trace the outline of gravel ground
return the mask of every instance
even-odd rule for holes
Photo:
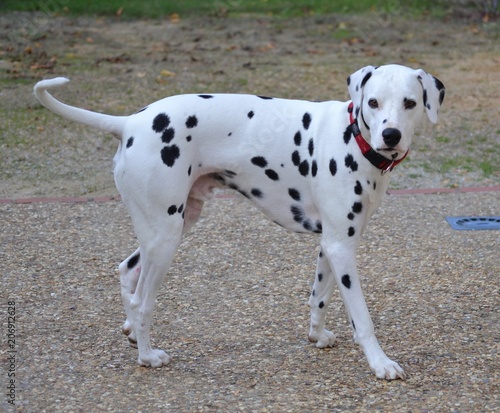
[[[445,215],[499,215],[500,191],[478,193],[388,196],[375,216],[359,249],[359,266],[366,297],[383,349],[403,366],[410,377],[405,381],[384,382],[373,377],[360,350],[352,344],[350,330],[338,294],[333,302],[328,323],[339,339],[335,349],[319,350],[307,341],[309,310],[306,305],[314,272],[318,238],[287,233],[239,198],[218,198],[208,205],[199,224],[186,237],[158,298],[153,327],[153,342],[173,356],[169,366],[159,369],[140,368],[136,363],[137,350],[130,348],[120,329],[124,319],[115,267],[137,247],[129,220],[121,202],[0,204],[3,228],[0,233],[2,333],[0,353],[1,410],[24,412],[266,412],[494,412],[499,404],[498,317],[499,231],[453,231],[444,220]],[[111,19],[49,17],[38,14],[0,15],[0,112],[3,116],[0,126],[0,198],[116,195],[110,170],[115,144],[110,137],[57,118],[35,103],[31,89],[38,79],[62,75],[73,78],[72,84],[57,96],[70,103],[113,114],[130,113],[155,99],[176,93],[224,92],[249,93],[315,100],[346,98],[345,76],[364,65],[394,62],[423,67],[443,80],[448,90],[439,125],[425,128],[416,137],[411,159],[395,171],[391,189],[498,185],[499,119],[498,26],[495,22],[482,25],[459,20],[406,19],[398,13],[385,15],[374,13],[368,16],[318,16],[296,20],[244,17],[236,19],[188,18],[178,21],[118,21]],[[7,369],[10,365],[7,338],[8,305],[15,301],[16,408],[6,404]],[[25,33],[34,23],[40,32],[34,37]]]
[[[500,192],[388,196],[374,217],[359,250],[359,265],[366,297],[381,343],[389,356],[400,362],[410,377],[405,381],[384,382],[373,377],[360,350],[352,344],[347,320],[338,296],[333,302],[328,323],[339,339],[334,349],[319,350],[307,341],[308,317],[307,300],[314,271],[318,238],[291,234],[273,224],[241,198],[218,198],[208,204],[198,225],[185,238],[167,280],[161,288],[153,324],[153,342],[173,356],[170,364],[160,369],[140,368],[136,363],[137,352],[128,345],[120,330],[124,317],[115,267],[136,247],[129,219],[120,202],[2,204],[0,210],[3,227],[0,235],[2,322],[2,337],[6,337],[6,302],[15,300],[16,322],[16,409],[5,404],[6,374],[2,374],[2,406],[9,412],[192,412],[196,411],[307,412],[491,412],[499,410],[498,310],[499,238],[497,231],[453,231],[444,220],[445,215],[498,214]],[[0,350],[2,369],[9,364],[5,339]]]

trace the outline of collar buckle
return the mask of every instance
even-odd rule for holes
[[[388,172],[392,172],[392,171],[396,165],[396,161],[393,160],[387,167],[381,170],[381,174],[382,176],[386,174]]]

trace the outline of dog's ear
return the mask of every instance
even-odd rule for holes
[[[361,107],[361,103],[363,94],[363,88],[364,86],[371,76],[376,67],[371,66],[367,66],[352,74],[347,78],[348,90],[354,106],[356,116],[357,116]]]
[[[437,123],[438,117],[439,109],[444,99],[445,93],[445,86],[440,80],[421,69],[416,70],[418,79],[422,85],[423,89],[423,100],[428,118],[433,123]]]

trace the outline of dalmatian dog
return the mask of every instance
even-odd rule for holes
[[[355,72],[347,80],[351,101],[314,102],[232,94],[193,94],[168,97],[156,102],[129,116],[110,116],[66,105],[55,99],[46,89],[66,84],[69,79],[57,78],[36,83],[34,92],[39,101],[51,111],[65,118],[114,134],[120,141],[114,160],[114,174],[116,185],[131,216],[140,247],[119,265],[122,298],[126,314],[123,330],[132,345],[138,348],[138,363],[143,366],[159,367],[169,362],[169,357],[163,350],[151,348],[150,327],[157,292],[168,271],[182,236],[198,219],[204,202],[212,198],[215,187],[230,187],[249,199],[274,222],[292,231],[321,234],[317,269],[309,301],[311,312],[309,340],[321,348],[334,346],[335,336],[325,328],[325,315],[336,284],[340,290],[356,343],[360,345],[376,378],[405,379],[404,369],[387,357],[375,337],[373,324],[362,292],[356,265],[356,249],[363,231],[386,191],[393,168],[407,156],[416,126],[427,116],[434,124],[446,92],[443,83],[428,73],[398,65],[387,65],[378,67],[367,66]]]

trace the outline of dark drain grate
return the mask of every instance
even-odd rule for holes
[[[500,230],[500,216],[465,216],[463,217],[446,217],[446,219],[452,228],[456,230]]]

